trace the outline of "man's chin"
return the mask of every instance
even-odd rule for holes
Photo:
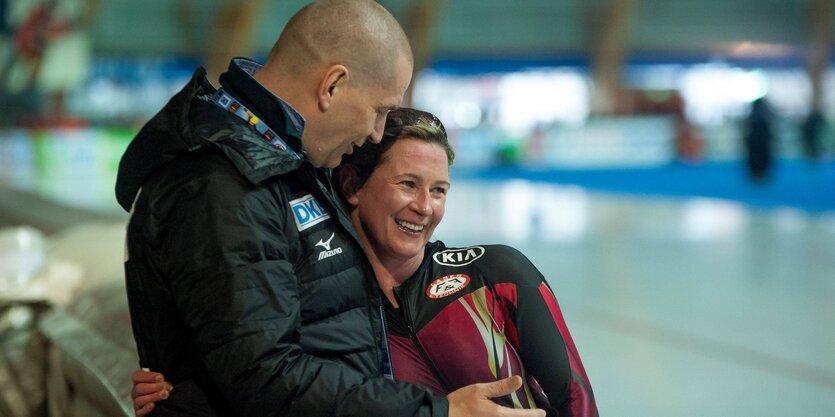
[[[342,156],[341,155],[332,158],[326,161],[325,162],[322,166],[322,167],[327,168],[335,168],[339,166],[342,160]]]
[[[308,152],[307,158],[311,165],[317,168],[334,168],[338,166],[341,161],[342,157],[341,155],[335,157],[331,156],[322,155],[316,156],[310,155]]]

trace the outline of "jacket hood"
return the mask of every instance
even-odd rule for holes
[[[179,92],[152,118],[142,128],[128,146],[120,161],[116,181],[116,198],[122,208],[129,212],[137,193],[147,177],[164,165],[187,153],[221,151],[250,182],[257,183],[275,175],[279,175],[296,169],[304,162],[273,146],[242,120],[215,105],[211,99],[216,90],[207,80],[205,68],[198,68],[187,85]]]

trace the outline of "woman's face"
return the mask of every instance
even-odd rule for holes
[[[437,225],[443,218],[447,193],[450,187],[449,167],[446,153],[441,146],[416,139],[406,138],[397,140],[382,157],[380,163],[363,186],[355,193],[348,197],[348,201],[354,208],[353,215],[355,223],[359,223],[358,228],[377,258],[384,262],[422,259],[423,249]]]

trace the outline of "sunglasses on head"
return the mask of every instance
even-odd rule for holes
[[[438,118],[434,114],[427,112],[409,108],[400,108],[389,113],[387,121],[387,127],[417,126],[428,125],[440,129],[446,136],[446,131],[444,126]]]

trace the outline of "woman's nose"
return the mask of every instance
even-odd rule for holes
[[[412,203],[412,206],[415,211],[421,215],[426,216],[431,215],[433,210],[431,197],[429,190],[419,190]]]

